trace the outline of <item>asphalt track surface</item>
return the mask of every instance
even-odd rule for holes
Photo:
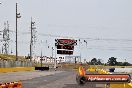
[[[81,86],[83,85],[78,85],[76,82],[76,73],[72,71],[64,71],[66,72],[56,73],[51,75],[38,77],[31,79],[23,81],[22,82],[23,87],[21,88],[105,88],[104,85],[105,84],[90,84],[86,83],[88,84]]]

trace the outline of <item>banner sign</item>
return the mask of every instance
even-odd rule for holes
[[[73,51],[60,50],[57,50],[57,54],[70,55],[74,54],[73,53]]]
[[[66,45],[65,46],[61,45],[57,45],[57,49],[61,49],[70,50],[74,50],[74,46],[70,46]]]
[[[55,39],[56,42],[55,45],[69,45],[73,46],[77,45],[77,40],[71,39]]]
[[[99,82],[104,83],[127,83],[131,82],[131,76],[128,74],[88,74],[86,75],[85,75],[87,82],[96,82],[101,83]]]

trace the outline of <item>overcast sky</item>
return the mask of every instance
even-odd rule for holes
[[[0,0],[1,4],[0,5],[0,30],[3,30],[4,25],[4,22],[8,20],[10,25],[10,30],[16,31],[15,30],[15,5],[17,1],[18,3],[18,12],[20,12],[22,17],[18,20],[18,37],[19,41],[18,46],[18,51],[19,55],[27,55],[29,52],[29,47],[30,35],[26,32],[30,32],[30,24],[31,16],[36,23],[37,31],[37,40],[36,44],[35,53],[36,55],[40,55],[41,49],[42,47],[43,53],[44,55],[51,56],[51,48],[48,49],[47,46],[54,46],[54,39],[57,38],[65,38],[65,36],[69,36],[76,39],[79,39],[75,37],[83,38],[88,41],[87,47],[85,43],[83,43],[84,39],[81,39],[82,43],[81,48],[82,58],[87,58],[88,61],[94,57],[97,58],[102,59],[106,62],[108,58],[113,56],[118,58],[118,61],[125,61],[125,59],[128,61],[132,61],[132,9],[131,11],[132,5],[132,0]],[[11,32],[11,35],[10,50],[12,49],[13,50],[13,54],[15,54],[15,32]],[[79,47],[77,46],[76,46],[74,55],[80,55]],[[42,36],[42,34],[50,34],[51,36]],[[54,35],[62,36],[60,37],[54,37],[52,36]],[[87,38],[92,38],[90,39],[85,39]],[[114,40],[109,40],[112,39]],[[1,44],[2,46],[2,41]]]

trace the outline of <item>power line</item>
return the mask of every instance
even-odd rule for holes
[[[71,38],[84,40],[93,41],[108,41],[121,42],[132,42],[132,39],[119,39],[105,38],[92,38],[88,37],[90,38],[86,37],[77,37],[73,36],[75,37],[71,36],[66,36],[58,35],[50,34],[38,33],[39,36],[47,36],[55,38],[59,37],[57,38]],[[27,34],[27,35],[31,33],[29,32],[22,32],[19,34],[23,34],[21,35],[26,34]]]
[[[49,34],[37,33],[41,36],[46,36],[55,37],[68,38],[72,38],[86,40],[87,40],[91,41],[89,40],[94,41],[92,40],[97,41],[102,41],[100,40],[107,41],[116,41],[114,42],[118,41],[125,42],[123,41],[132,42],[132,39],[112,39],[98,38],[92,38],[88,37],[90,38],[85,37],[87,38],[83,37],[75,37],[65,36],[57,35]]]
[[[97,48],[93,47],[95,48],[90,47],[86,49],[93,50],[101,50],[114,51],[123,51],[127,52],[125,51],[132,52],[132,49],[123,49],[111,48],[102,48],[98,47],[100,48],[95,47]]]

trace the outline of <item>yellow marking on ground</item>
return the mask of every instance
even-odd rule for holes
[[[132,83],[125,83],[123,84],[110,84],[110,88],[132,88]]]
[[[26,71],[30,71],[34,70],[34,67],[14,67],[10,68],[0,68],[0,72],[13,72]]]

